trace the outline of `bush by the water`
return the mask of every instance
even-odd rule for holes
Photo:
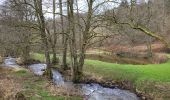
[[[16,61],[17,64],[22,65],[24,62],[22,58],[17,58]]]
[[[27,65],[31,64],[40,63],[40,61],[38,60],[32,59],[28,59],[26,62],[25,60],[21,58],[17,58],[16,63],[19,65]]]

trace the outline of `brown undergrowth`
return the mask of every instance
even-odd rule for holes
[[[1,67],[0,70],[0,100],[15,100],[15,96],[18,92],[22,90],[21,85],[17,80],[16,78],[10,75],[7,74],[12,71],[12,69],[6,68]]]

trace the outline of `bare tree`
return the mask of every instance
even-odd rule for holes
[[[30,48],[32,44],[31,42],[32,36],[32,31],[30,31],[28,27],[23,27],[19,25],[26,25],[26,23],[30,23],[32,21],[33,23],[33,16],[32,12],[33,12],[31,8],[30,7],[17,4],[17,6],[15,1],[11,1],[7,0],[4,6],[3,13],[1,13],[2,21],[4,24],[2,26],[7,28],[6,32],[7,31],[12,31],[14,29],[16,30],[12,32],[13,36],[14,36],[12,40],[16,40],[12,42],[10,42],[10,39],[6,39],[5,41],[9,41],[7,42],[11,44],[7,44],[5,45],[7,46],[12,44],[15,45],[15,52],[21,52],[18,54],[14,56],[21,56],[23,59],[23,63],[27,63],[29,61],[30,57]],[[7,55],[11,55],[12,54],[7,54]],[[10,51],[6,51],[8,52],[10,53]],[[6,33],[5,30],[3,31]],[[7,49],[10,50],[10,49],[11,48]],[[7,35],[8,33],[6,34]]]
[[[63,10],[63,1],[61,0],[59,0],[60,16],[61,22],[62,32],[61,30],[62,36],[63,50],[62,64],[63,68],[64,69],[68,69],[67,60],[67,51],[68,41],[68,37],[65,33],[64,28],[64,23]]]
[[[82,33],[82,44],[81,42],[79,53],[77,49],[78,43],[76,43],[76,37],[75,24],[76,26],[74,11],[74,5],[73,7],[74,0],[67,0],[68,6],[68,18],[70,25],[69,23],[70,32],[69,30],[70,35],[69,33],[70,39],[70,47],[72,63],[73,71],[73,81],[76,82],[80,81],[81,77],[82,79],[83,71],[83,67],[85,58],[85,54],[88,44],[89,40],[91,36],[90,27],[91,29],[91,24],[93,13],[93,6],[94,0],[87,0],[88,5],[88,9],[87,14],[85,21],[85,25],[84,29]]]
[[[152,12],[152,14],[150,14],[145,12],[150,12],[150,9],[149,11],[145,5],[145,7],[136,3],[136,0],[131,0],[130,5],[131,6],[127,5],[124,9],[120,11],[115,9],[112,10],[114,10],[113,12],[113,16],[110,16],[111,17],[107,16],[107,20],[110,19],[112,19],[112,23],[115,24],[127,26],[131,28],[132,29],[140,31],[149,36],[161,41],[163,43],[169,48],[170,47],[168,41],[161,35],[161,31],[160,34],[153,30],[155,29],[153,28],[159,29],[153,25],[158,25],[154,23],[161,23],[159,18],[164,18],[164,16],[156,15],[152,15],[156,12]],[[119,16],[117,12],[118,12],[118,11],[122,13],[121,15],[124,17]],[[139,9],[142,10],[140,9],[144,10],[140,12]],[[146,26],[150,25],[149,26],[149,27]],[[155,9],[157,8],[152,8]],[[149,14],[149,16],[147,15]],[[161,15],[163,15],[162,13]],[[154,26],[154,28],[153,27]]]
[[[56,30],[56,18],[55,20],[56,16],[56,13],[55,15],[56,11],[56,0],[53,0],[53,30],[54,32],[53,35],[54,33],[53,37],[52,50],[53,54],[53,58],[52,62],[55,64],[57,62],[56,51],[57,35]]]
[[[46,27],[45,20],[42,8],[42,0],[34,0],[35,13],[37,13],[35,15],[37,16],[37,20],[39,27],[42,40],[45,53],[46,63],[48,67],[47,66],[47,71],[46,71],[48,75],[51,75],[50,63],[50,59],[49,48],[48,40],[46,32]]]

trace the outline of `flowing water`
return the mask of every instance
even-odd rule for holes
[[[4,65],[8,67],[15,67],[13,68],[18,67],[20,66],[16,64],[16,58],[7,57],[4,61]]]
[[[64,82],[64,79],[63,79],[61,74],[56,70],[51,71],[53,72],[53,79],[55,84],[64,86],[68,89],[73,87],[77,89],[79,89],[79,91],[81,91],[86,99],[87,100],[139,100],[139,99],[136,95],[136,94],[130,92],[130,91],[118,89],[107,88],[100,86],[102,85],[92,83],[90,84],[74,84],[71,82]]]
[[[58,71],[53,69],[52,71],[53,77],[53,81],[56,85],[66,87],[67,89],[72,88],[78,89],[83,95],[85,99],[86,100],[139,100],[139,98],[135,95],[137,94],[131,93],[131,92],[127,90],[115,89],[111,88],[107,88],[103,87],[98,84],[90,83],[92,84],[75,84],[72,82],[68,82],[64,81],[63,77],[62,76]],[[47,68],[46,64],[33,64],[27,67],[36,75],[41,75],[43,74],[45,69]],[[11,67],[15,67],[20,66],[16,64],[16,59],[14,58],[6,58],[4,64],[7,66]]]
[[[47,67],[47,65],[45,64],[33,64],[27,67],[36,75],[43,75],[44,72]]]

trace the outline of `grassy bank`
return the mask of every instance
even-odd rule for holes
[[[18,100],[82,100],[82,98],[77,96],[72,96],[64,95],[60,88],[60,87],[55,88],[53,84],[47,79],[43,77],[39,77],[34,75],[30,72],[26,70],[22,70],[14,71],[6,69],[0,69],[0,76],[1,74],[0,81],[0,100],[15,100],[16,96],[16,95],[20,95],[20,99]],[[52,91],[51,88],[54,88],[58,91]],[[6,84],[7,83],[9,84]],[[1,95],[2,94],[4,95]]]
[[[132,82],[135,87],[137,91],[148,95],[157,100],[157,99],[164,100],[169,100],[170,98],[170,62],[168,62],[163,64],[159,64],[141,65],[136,65],[120,64],[116,64],[103,62],[95,60],[86,60],[85,62],[84,71],[89,74],[90,73],[94,74],[93,75],[93,76],[111,80],[119,81],[123,81],[126,80]]]
[[[134,65],[118,64],[108,63],[95,60],[86,60],[85,62],[85,66],[84,70],[91,73],[91,72],[95,73],[99,75],[106,76],[115,79],[124,79],[122,80],[128,79],[132,81],[136,82],[144,80],[149,80],[163,82],[170,82],[170,62],[168,62],[163,64],[159,64],[141,65]]]
[[[131,82],[135,86],[136,90],[137,91],[148,95],[153,97],[156,100],[169,100],[170,98],[170,61],[167,62],[162,64],[158,64],[140,65],[122,64],[117,64],[104,62],[96,60],[86,60],[85,62],[84,71],[85,73],[90,74],[96,77],[97,78],[102,78],[111,80],[116,81],[122,81],[126,80]],[[36,54],[36,59],[43,59],[41,54]]]

